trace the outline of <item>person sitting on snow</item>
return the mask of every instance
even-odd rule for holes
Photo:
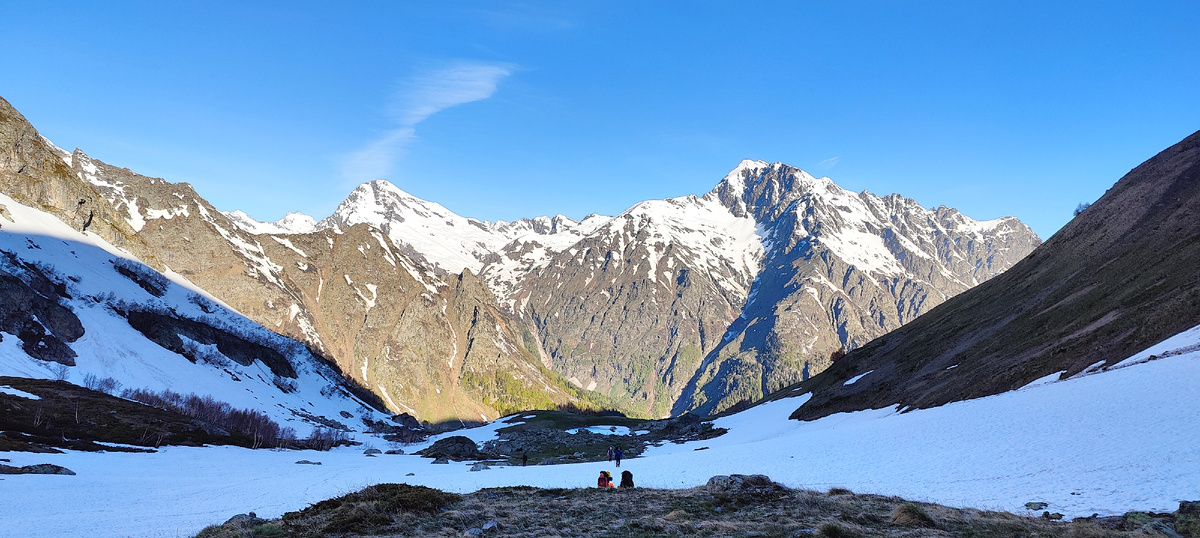
[[[615,487],[612,481],[611,474],[607,471],[601,471],[597,483],[597,487],[602,488],[611,488]]]
[[[619,487],[623,489],[633,489],[634,487],[633,477],[631,472],[627,470],[622,472],[622,476]]]

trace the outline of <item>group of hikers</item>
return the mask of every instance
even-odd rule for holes
[[[619,487],[613,484],[613,478],[609,471],[605,470],[601,471],[596,486],[603,489]],[[633,477],[632,473],[627,470],[622,472],[619,488],[630,489],[634,488]]]
[[[606,470],[601,472],[596,485],[600,488],[611,488],[618,487],[613,484],[613,479],[611,473]],[[610,462],[615,461],[616,466],[619,467],[623,454],[623,449],[619,446],[614,447],[610,445],[607,452],[607,457]],[[626,470],[622,472],[621,481],[619,485],[620,488],[634,488],[632,472]]]
[[[616,447],[610,446],[607,452],[608,461],[615,461],[616,466],[620,468],[620,463],[623,456],[623,449],[619,446]]]

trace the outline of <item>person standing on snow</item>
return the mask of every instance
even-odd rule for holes
[[[613,452],[613,458],[614,456],[616,466],[620,468],[620,463],[623,456],[623,452],[621,447],[617,446]]]

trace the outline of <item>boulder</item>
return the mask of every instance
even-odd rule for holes
[[[449,459],[448,459],[444,457],[438,457],[432,462],[430,463],[435,464],[449,464]]]
[[[385,452],[385,454],[390,455],[402,455],[406,453],[403,450],[399,449],[390,449]]]
[[[490,520],[484,524],[482,528],[483,531],[488,532],[494,531],[499,529],[499,524],[497,520]]]
[[[64,467],[52,464],[38,464],[21,467],[18,467],[0,464],[0,474],[34,474],[57,475],[76,475],[76,473]]]
[[[482,455],[474,441],[464,436],[452,436],[437,441],[430,447],[416,453],[422,456],[434,458],[445,458],[456,461],[473,460],[483,459]]]
[[[382,454],[382,451],[376,448],[369,448],[365,450],[364,451],[364,455],[369,456],[374,456]]]
[[[250,512],[246,514],[239,514],[232,517],[222,525],[228,527],[244,528],[253,527],[265,523],[265,520],[258,518],[254,512]]]
[[[482,463],[477,463],[472,466],[470,470],[471,471],[478,471],[490,469],[490,468],[487,464],[480,462]]]
[[[754,475],[743,475],[735,474],[730,476],[720,475],[714,476],[710,478],[706,485],[708,489],[716,491],[732,491],[765,489],[772,489],[780,487],[765,475],[758,474]]]

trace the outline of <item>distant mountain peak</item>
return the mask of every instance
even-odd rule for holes
[[[311,233],[317,229],[317,222],[313,217],[299,212],[289,212],[280,220],[269,222],[259,222],[241,210],[236,210],[231,212],[222,212],[241,229],[252,234],[292,234]]]

